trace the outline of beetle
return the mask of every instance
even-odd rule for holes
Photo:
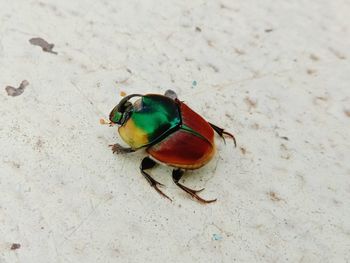
[[[214,131],[225,141],[224,135],[230,137],[236,147],[236,141],[234,135],[215,125],[207,121],[183,102],[178,99],[176,93],[171,90],[167,90],[164,95],[156,94],[132,94],[124,97],[112,110],[109,115],[110,125],[119,125],[118,131],[121,137],[130,147],[124,147],[119,144],[108,145],[112,148],[113,153],[122,154],[134,152],[144,147],[149,155],[141,161],[140,170],[142,174],[153,188],[161,195],[167,199],[172,200],[157,187],[164,186],[149,175],[146,171],[159,163],[173,167],[172,178],[175,184],[190,195],[202,203],[208,203],[215,202],[217,199],[207,200],[200,197],[197,193],[205,189],[196,190],[190,189],[179,182],[185,170],[191,170],[200,168],[209,162],[212,158],[215,152]],[[139,98],[133,103],[129,100],[135,97]]]

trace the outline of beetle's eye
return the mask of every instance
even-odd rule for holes
[[[127,102],[126,101],[122,107],[122,112],[130,111],[130,110],[132,107],[132,103],[128,101]]]
[[[121,114],[117,109],[118,108],[114,108],[110,114],[109,118],[111,122],[116,123],[117,123],[121,120],[122,116],[122,112]]]

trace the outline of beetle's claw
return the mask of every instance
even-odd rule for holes
[[[224,134],[231,138],[231,140],[232,138],[235,146],[236,148],[237,146],[236,140],[234,136],[234,135],[228,132],[224,131],[221,133]],[[226,142],[223,136],[222,137],[226,145]]]
[[[174,169],[172,173],[173,180],[176,185],[189,194],[194,198],[196,198],[199,202],[204,203],[211,203],[216,201],[216,199],[210,200],[205,200],[196,194],[204,190],[204,188],[197,190],[192,189],[185,186],[180,183],[179,182],[179,181],[184,173],[184,171],[180,169]]]
[[[157,184],[156,184],[152,186],[159,194],[168,199],[172,202],[172,199],[161,191],[157,186]],[[164,186],[163,184],[158,183],[159,185]]]
[[[161,183],[157,182],[156,186],[157,185],[158,185],[162,187],[165,187],[165,185]]]
[[[112,148],[112,150],[113,154],[117,153],[117,154],[121,152],[119,152],[120,150],[120,145],[118,144],[110,144],[112,145],[107,145]]]
[[[224,129],[217,126],[209,122],[208,122],[209,124],[219,136],[223,139],[225,144],[226,144],[226,142],[224,136],[225,135],[231,138],[232,139],[233,139],[235,147],[237,147],[236,140],[233,134],[230,133],[225,131]]]
[[[205,189],[203,188],[199,190],[194,190],[187,187],[179,183],[177,183],[178,186],[193,197],[194,198],[196,199],[200,202],[204,204],[206,204],[211,203],[216,201],[218,199],[206,200],[197,195],[197,193],[202,191]]]
[[[131,148],[128,148],[124,147],[119,144],[113,144],[108,146],[112,148],[112,150],[113,154],[118,153],[116,154],[128,153],[133,152],[135,151]]]
[[[197,190],[193,190],[194,193],[197,193],[201,192],[206,188],[204,188]]]
[[[168,199],[171,201],[173,200],[162,191],[158,188],[158,186],[165,187],[165,185],[161,183],[160,183],[151,177],[149,177],[148,180],[150,184],[159,194]]]
[[[216,202],[217,200],[218,199],[207,200],[200,198],[196,197],[197,199],[198,200],[202,203],[206,204]]]

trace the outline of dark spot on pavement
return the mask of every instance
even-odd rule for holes
[[[250,126],[252,129],[258,130],[260,127],[261,126],[257,123],[255,123]]]
[[[240,150],[243,155],[247,154],[246,153],[246,149],[242,147],[240,147]]]
[[[344,110],[345,115],[348,117],[350,117],[350,110]]]
[[[329,47],[328,50],[339,59],[343,60],[346,59],[346,56],[337,50],[336,50],[331,47]]]
[[[249,112],[252,108],[256,108],[257,106],[257,101],[255,101],[251,99],[248,97],[247,96],[244,100],[245,102],[248,106],[249,108]]]
[[[314,61],[318,61],[319,59],[319,57],[314,54],[310,54],[310,59]]]
[[[23,80],[18,88],[15,88],[11,86],[7,86],[5,89],[7,93],[9,96],[13,96],[13,97],[21,95],[24,91],[24,90],[29,84],[30,83],[26,80]]]
[[[247,53],[243,50],[238,48],[234,48],[235,53],[239,55],[243,55]]]
[[[307,69],[306,73],[307,72],[308,73],[306,74],[313,75],[318,72],[316,71],[318,70],[312,69]]]
[[[291,157],[291,152],[290,154],[289,150],[285,144],[281,144],[280,147],[281,154],[280,157],[284,159],[289,160]]]
[[[214,47],[213,41],[211,40],[207,40],[207,42],[208,46],[213,47]]]
[[[327,106],[329,100],[329,96],[327,95],[323,96],[318,96],[314,97],[313,102],[314,105],[323,106]]]
[[[52,53],[53,54],[57,55],[58,53],[52,50],[54,48],[54,44],[50,43],[52,44],[49,43],[45,40],[41,38],[32,38],[28,41],[33,45],[38,46],[40,46],[44,52]]]
[[[275,192],[271,191],[267,193],[269,194],[268,195],[271,200],[275,202],[280,202],[278,201],[284,200],[278,196]]]
[[[14,243],[12,244],[10,249],[12,250],[16,250],[20,248],[21,246],[21,245],[17,243]]]
[[[219,72],[218,66],[217,68],[215,65],[214,65],[210,63],[208,63],[208,66],[213,69],[213,70],[215,73]]]

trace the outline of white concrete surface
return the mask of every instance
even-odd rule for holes
[[[286,262],[350,262],[350,31],[350,2],[345,0],[247,1],[48,1],[0,0],[0,222],[0,262]],[[115,129],[99,125],[99,118],[105,117],[120,98],[120,92],[161,93],[170,88],[176,90],[180,97],[209,120],[236,134],[239,147],[235,149],[229,140],[226,146],[218,139],[218,154],[209,165],[186,176],[185,184],[194,188],[206,187],[202,197],[219,199],[216,204],[204,206],[192,200],[172,183],[169,168],[159,167],[152,171],[153,176],[166,185],[164,191],[174,199],[172,203],[158,195],[141,176],[138,169],[143,152],[127,156],[114,156],[106,145],[120,141]],[[33,37],[40,37],[53,44],[57,55],[45,52],[28,42]],[[30,82],[22,94],[16,97],[8,96],[5,89],[9,85],[17,88],[24,79]],[[20,248],[11,250],[12,243],[20,243]]]

